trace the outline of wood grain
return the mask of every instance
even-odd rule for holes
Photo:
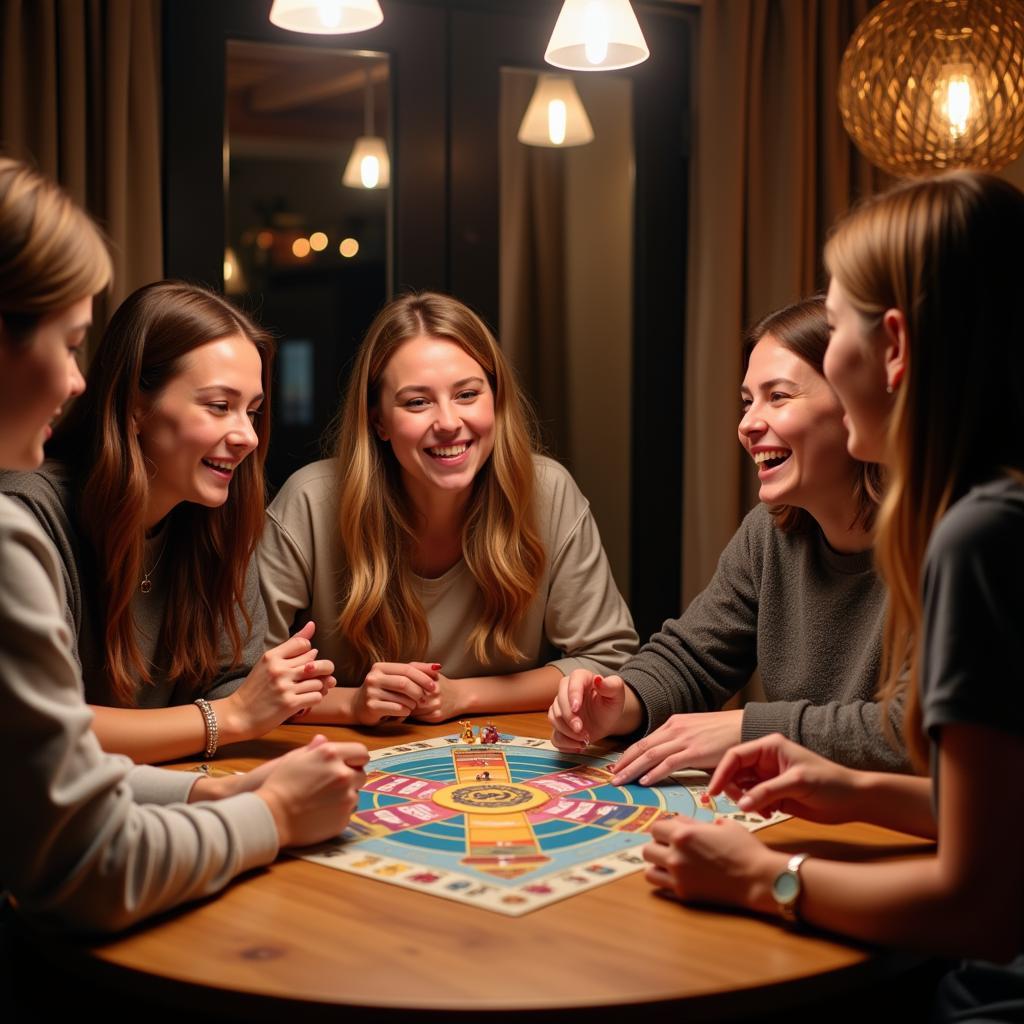
[[[457,1011],[561,1010],[685,1001],[694,1019],[741,1011],[770,989],[773,1009],[782,1000],[845,990],[866,976],[893,969],[902,962],[832,937],[793,930],[753,916],[683,906],[654,892],[638,873],[515,919],[283,856],[269,868],[240,879],[218,898],[174,914],[121,938],[81,950],[88,964],[136,973],[135,982],[149,978],[157,988],[169,981],[284,1001],[294,1008],[320,1006]],[[919,840],[867,825],[821,826],[794,820],[759,831],[757,836],[773,847],[849,859],[905,855],[929,848]],[[395,725],[379,731],[283,726],[260,741],[227,749],[216,765],[244,769],[306,740],[319,730],[333,739],[361,740],[373,748],[451,733],[453,726]],[[542,715],[496,716],[501,730],[527,736],[548,735]]]

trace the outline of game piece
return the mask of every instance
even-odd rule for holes
[[[500,734],[493,722],[488,721],[485,726],[482,732],[480,742],[484,744],[496,744],[500,742]]]
[[[740,815],[740,809],[725,797],[708,798],[705,782],[690,786],[672,779],[651,787],[609,785],[609,766],[616,757],[563,754],[541,739],[504,736],[499,745],[481,742],[489,729],[474,737],[470,720],[459,721],[460,732],[409,746],[373,751],[358,806],[341,838],[299,855],[304,859],[386,883],[463,902],[514,917],[644,869],[640,851],[654,825],[673,816],[710,822]],[[750,831],[785,818],[779,814],[766,823],[742,822]]]

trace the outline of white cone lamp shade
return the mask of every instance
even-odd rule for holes
[[[594,134],[589,118],[573,82],[567,76],[541,74],[517,134],[518,141],[528,145],[557,148],[562,148],[587,144],[593,140]]]
[[[545,62],[564,69],[593,71],[625,68],[641,63],[649,57],[649,51],[629,0],[565,0],[545,53]]]
[[[348,187],[373,189],[390,187],[390,163],[385,139],[378,136],[360,136],[357,141],[343,173],[342,184]]]
[[[271,23],[283,29],[310,34],[340,34],[364,31],[380,24],[384,18],[378,0],[274,0],[269,16]]]

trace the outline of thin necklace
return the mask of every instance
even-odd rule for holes
[[[150,578],[153,572],[155,572],[161,560],[166,547],[166,539],[165,539],[156,561],[148,572],[144,570],[144,576],[139,588],[142,594],[149,594],[152,589],[152,583]]]

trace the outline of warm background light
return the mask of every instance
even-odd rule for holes
[[[339,246],[339,251],[340,255],[346,258],[352,258],[359,252],[359,244],[356,239],[349,237],[342,240]]]
[[[256,245],[262,250],[268,250],[272,247],[274,239],[273,231],[265,230],[261,230],[256,236]]]
[[[293,255],[300,259],[309,255],[311,248],[309,238],[301,237],[294,240],[292,244],[292,251]]]
[[[309,238],[309,244],[312,250],[316,252],[321,252],[325,250],[329,243],[328,237],[324,232],[318,231],[311,234]]]

